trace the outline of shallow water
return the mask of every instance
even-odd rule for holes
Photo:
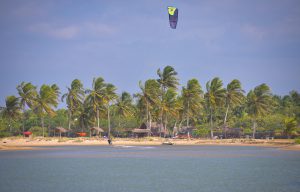
[[[67,147],[45,147],[41,150],[17,151],[0,151],[0,192],[7,192],[21,191],[26,192],[57,192],[61,191],[70,192],[94,191],[121,192],[140,192],[161,191],[165,192],[198,191],[204,192],[209,191],[230,191],[257,192],[261,191],[282,192],[286,191],[291,192],[300,192],[300,151],[284,151],[279,149],[256,147],[216,146],[99,146],[69,146]]]

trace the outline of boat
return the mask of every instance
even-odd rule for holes
[[[175,144],[169,141],[166,141],[161,144],[163,145],[173,145]]]

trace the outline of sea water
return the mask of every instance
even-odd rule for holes
[[[109,192],[206,192],[240,192],[300,192],[300,151],[287,151],[275,148],[222,146],[78,146],[69,146],[67,147],[47,147],[37,150],[15,151],[0,151],[0,192],[9,192],[89,192],[100,191]]]

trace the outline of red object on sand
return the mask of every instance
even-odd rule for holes
[[[27,137],[28,137],[33,133],[29,131],[24,132],[22,133]]]
[[[85,137],[87,134],[84,132],[77,132],[77,134],[76,132],[77,136],[81,137]]]

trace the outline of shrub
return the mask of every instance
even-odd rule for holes
[[[32,132],[33,136],[43,136],[43,131],[42,127],[36,126],[32,127],[28,130],[31,132]]]
[[[295,138],[295,142],[296,144],[300,144],[300,137],[296,137],[298,138]]]

